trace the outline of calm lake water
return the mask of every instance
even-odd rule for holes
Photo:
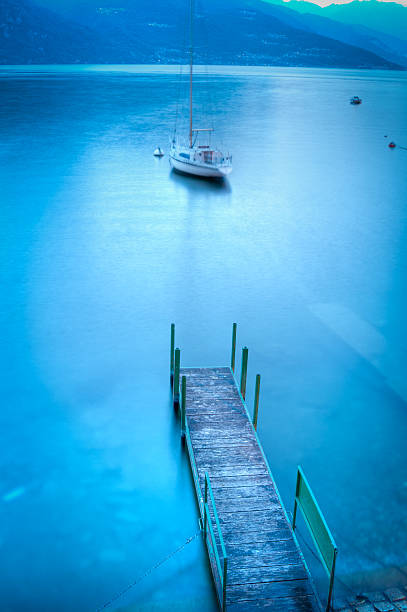
[[[297,464],[302,465],[339,546],[337,593],[345,587],[371,589],[407,582],[407,232],[407,150],[387,148],[390,138],[407,148],[407,78],[406,73],[301,69],[217,68],[208,95],[203,74],[197,76],[197,111],[204,104],[209,128],[213,120],[220,138],[234,155],[234,170],[227,184],[208,183],[171,173],[167,157],[157,161],[151,153],[158,144],[167,150],[177,104],[177,70],[163,67],[0,68],[0,171],[2,278],[2,381],[0,502],[1,610],[84,611],[98,608],[198,530],[197,512],[188,463],[179,442],[179,424],[171,408],[168,371],[170,322],[175,321],[184,365],[227,365],[233,320],[238,322],[238,342],[249,347],[249,403],[252,407],[255,373],[262,373],[259,434],[287,509],[292,509]],[[129,610],[218,610],[202,541],[197,539],[112,606]],[[303,548],[323,596],[328,584],[314,558]],[[348,104],[352,94],[363,98],[360,108]]]

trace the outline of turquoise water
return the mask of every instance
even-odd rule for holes
[[[232,321],[238,321],[238,342],[249,346],[249,406],[252,402],[255,373],[262,373],[259,433],[286,506],[291,511],[297,464],[301,462],[339,546],[338,578],[353,588],[378,588],[407,580],[397,567],[407,566],[407,382],[407,260],[407,151],[387,148],[388,139],[407,147],[407,77],[404,73],[295,69],[217,68],[210,87],[212,103],[208,104],[203,73],[197,77],[197,122],[201,103],[234,157],[234,172],[226,184],[209,183],[172,174],[166,157],[157,161],[151,153],[158,144],[167,150],[176,110],[177,76],[166,67],[4,68],[0,69],[0,157],[2,284],[2,440],[0,491],[1,602],[3,610],[95,610],[197,531],[197,512],[188,464],[179,443],[179,426],[171,408],[168,377],[169,325],[174,320],[184,365],[228,364]],[[203,544],[199,538],[113,605],[140,610],[217,610]],[[303,549],[323,595],[326,585],[312,557]],[[352,94],[363,98],[360,108],[348,104]]]

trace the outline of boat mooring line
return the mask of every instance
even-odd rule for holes
[[[188,538],[185,542],[176,549],[170,553],[164,558],[159,561],[147,570],[144,574],[139,577],[125,588],[114,596],[102,606],[98,608],[96,612],[100,612],[107,608],[124,595],[139,583],[156,569],[165,563],[186,547],[189,544],[197,538],[201,533],[201,529],[193,535]]]

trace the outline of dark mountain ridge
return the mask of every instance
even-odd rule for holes
[[[0,62],[25,64],[82,63],[185,63],[185,30],[186,4],[184,0],[140,0],[110,0],[103,6],[103,0],[60,0],[57,12],[28,0],[2,0],[0,7]],[[205,12],[198,6],[195,28],[196,63],[294,66],[399,69],[399,65],[371,52],[290,24],[274,14],[270,6],[258,0],[230,0],[220,3],[214,0],[204,2]]]
[[[353,26],[357,25],[407,41],[407,7],[401,4],[387,1],[373,0],[364,1],[358,0],[354,0],[345,4],[332,4],[322,7],[308,0],[264,0],[265,3],[278,4],[301,13],[313,14]]]
[[[263,2],[268,5],[265,10],[292,26],[322,35],[358,47],[368,50],[392,62],[407,67],[407,41],[398,38],[383,31],[374,30],[364,25],[347,23],[328,17],[329,13],[319,7],[311,12],[305,12],[304,5],[308,6],[312,3],[301,0],[293,0],[286,2],[276,0],[276,3]],[[301,10],[292,9],[291,6],[297,7],[301,5]]]
[[[36,6],[25,0],[1,0],[0,7],[0,64],[41,64],[54,63],[69,64],[80,63],[85,60],[89,63],[108,63],[111,57],[118,55],[114,42],[107,40],[90,27],[76,23],[45,8]],[[138,48],[137,59],[143,57],[143,48]],[[149,52],[144,51],[146,59]]]

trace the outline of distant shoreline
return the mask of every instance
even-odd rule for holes
[[[173,63],[167,64],[162,63],[148,64],[87,64],[83,63],[73,64],[0,64],[0,70],[17,70],[42,71],[45,69],[50,69],[62,71],[67,70],[80,70],[92,72],[104,72],[109,71],[113,72],[154,73],[164,73],[178,74],[181,65]],[[331,72],[339,71],[348,73],[359,72],[371,73],[374,72],[386,74],[396,73],[398,74],[407,72],[407,68],[388,68],[360,67],[356,68],[323,66],[297,66],[269,65],[255,64],[251,65],[227,64],[214,64],[202,65],[198,64],[193,67],[196,73],[205,73],[209,67],[211,75],[222,74],[229,70],[231,74],[241,74],[249,69],[251,73],[261,74],[261,72],[268,73],[271,71],[300,70],[312,72],[316,71]],[[188,64],[182,64],[183,68],[188,69]]]

